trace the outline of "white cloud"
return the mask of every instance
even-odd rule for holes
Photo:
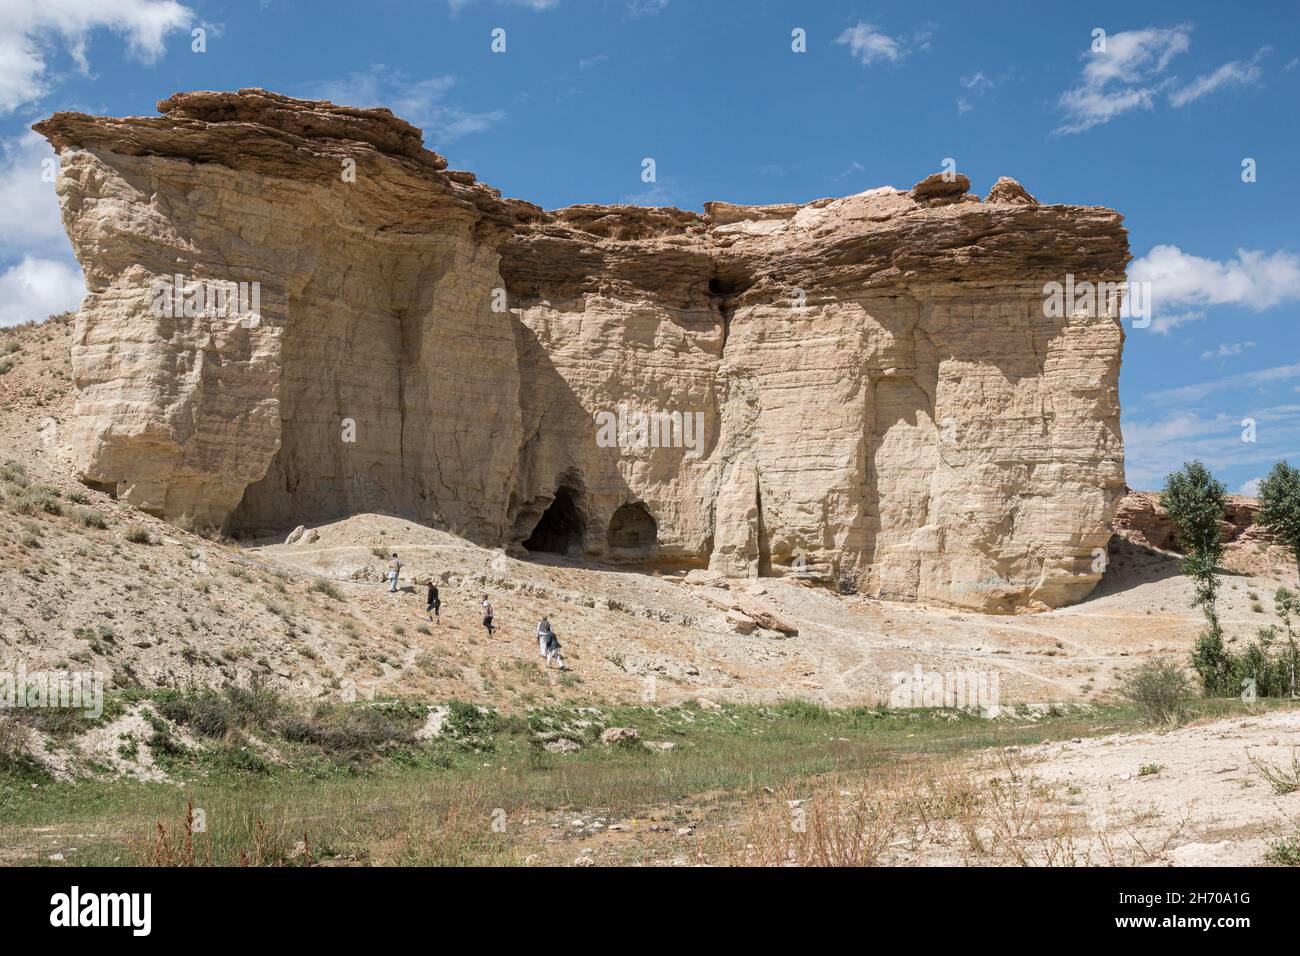
[[[32,320],[42,321],[50,316],[78,308],[85,293],[85,286],[80,268],[65,261],[27,256],[0,275],[0,327],[13,325]]]
[[[1238,494],[1253,497],[1258,497],[1260,485],[1263,480],[1262,476],[1247,481],[1242,484],[1238,490]]]
[[[996,85],[994,81],[987,77],[983,71],[978,71],[974,74],[969,76],[961,77],[960,82],[964,87],[977,93],[986,91],[991,89]]]
[[[659,14],[669,5],[669,0],[628,0],[627,5],[628,16],[636,17]]]
[[[1173,58],[1187,51],[1190,46],[1190,26],[1182,25],[1171,28],[1153,28],[1115,33],[1107,37],[1105,51],[1085,53],[1087,60],[1078,83],[1060,96],[1059,103],[1065,113],[1065,120],[1056,133],[1078,133],[1108,121],[1121,114],[1137,108],[1152,109],[1156,95],[1168,84],[1160,78]]]
[[[1191,255],[1173,245],[1161,244],[1129,265],[1128,278],[1130,282],[1149,282],[1155,315],[1152,329],[1165,331],[1192,318],[1202,317],[1195,307],[1234,305],[1260,311],[1300,299],[1300,256],[1284,251],[1238,250],[1235,258],[1222,261]]]
[[[835,39],[835,44],[848,44],[852,56],[865,66],[884,61],[895,63],[901,60],[907,52],[902,42],[898,39],[877,31],[873,25],[860,21],[855,25],[845,30]]]
[[[1232,85],[1248,85],[1258,82],[1262,74],[1257,62],[1269,52],[1267,47],[1260,50],[1252,60],[1247,62],[1235,61],[1226,63],[1210,73],[1200,76],[1184,87],[1170,94],[1170,103],[1175,107],[1181,107],[1225,86]]]
[[[959,115],[964,114],[973,110],[974,106],[967,98],[959,97],[956,102]]]
[[[1228,343],[1221,343],[1217,349],[1202,352],[1201,357],[1204,360],[1218,358],[1223,358],[1242,354],[1245,349],[1253,347],[1257,344],[1251,340],[1246,342]]]
[[[1300,364],[1290,364],[1236,374],[1200,383],[1152,392],[1144,396],[1143,403],[1159,406],[1180,405],[1191,405],[1203,400],[1212,394],[1238,389],[1263,388],[1280,384],[1292,379],[1300,378]]]
[[[172,0],[4,0],[0,4],[0,114],[10,113],[24,104],[36,101],[48,91],[49,54],[61,47],[83,73],[89,73],[87,51],[91,34],[98,29],[106,29],[125,37],[129,54],[145,62],[153,62],[164,52],[164,40],[170,32],[187,28],[194,19],[188,8]]]
[[[0,256],[6,251],[12,252],[67,253],[69,245],[61,223],[58,203],[53,181],[44,181],[45,161],[54,161],[57,155],[40,134],[29,131],[11,139],[0,141]]]
[[[310,85],[305,92],[309,97],[329,100],[337,104],[366,107],[382,106],[391,109],[393,113],[423,130],[426,143],[435,149],[468,134],[488,129],[506,118],[505,111],[471,112],[447,103],[446,95],[459,81],[454,75],[437,76],[413,83],[407,82],[401,74],[382,65],[378,65],[365,72],[356,72],[339,79]]]
[[[1295,404],[1258,408],[1248,406],[1208,415],[1182,411],[1151,421],[1134,421],[1131,416],[1141,405],[1140,401],[1126,410],[1123,425],[1127,482],[1136,489],[1159,488],[1167,474],[1179,468],[1187,460],[1200,459],[1216,472],[1240,468],[1257,474],[1278,460],[1298,457],[1300,446],[1300,405]],[[1256,442],[1243,441],[1242,419],[1248,417],[1256,421]],[[1229,408],[1237,402],[1224,402]]]
[[[578,60],[578,68],[584,71],[610,59],[609,55],[603,53]]]
[[[1158,333],[1167,333],[1178,327],[1190,322],[1204,320],[1208,315],[1202,310],[1187,310],[1183,311],[1164,312],[1156,315],[1151,322],[1150,331]]]

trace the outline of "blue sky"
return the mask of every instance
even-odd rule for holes
[[[116,115],[153,114],[156,101],[178,90],[259,86],[290,94],[387,107],[425,129],[427,145],[506,193],[550,206],[621,201],[699,209],[704,201],[795,202],[918,181],[951,157],[982,194],[1000,174],[1016,177],[1041,201],[1108,205],[1125,214],[1135,261],[1129,278],[1151,281],[1157,309],[1149,328],[1129,328],[1121,386],[1130,485],[1152,489],[1187,457],[1203,458],[1235,492],[1282,458],[1300,465],[1300,193],[1287,170],[1300,151],[1300,6],[1291,0],[1240,6],[1208,2],[1047,4],[942,2],[914,4],[716,0],[371,0],[367,3],[254,0],[0,0],[0,326],[76,307],[81,281],[40,166],[51,151],[27,127],[61,108]],[[657,182],[641,182],[643,158],[655,158]],[[206,52],[192,51],[194,28],[206,30]],[[794,29],[806,31],[806,53],[791,50]],[[505,53],[490,49],[496,28],[505,30]],[[1242,181],[1246,159],[1255,160],[1255,182]],[[1105,48],[1094,50],[1096,30],[1105,30]]]

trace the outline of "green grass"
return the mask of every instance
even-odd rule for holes
[[[699,797],[741,800],[765,787],[778,788],[798,779],[839,772],[871,772],[902,760],[1145,729],[1145,714],[1137,705],[1115,705],[987,720],[953,711],[831,710],[808,704],[654,707],[600,706],[597,714],[572,705],[552,705],[521,715],[503,715],[463,702],[450,703],[445,735],[426,742],[415,738],[427,707],[410,701],[295,707],[267,693],[252,690],[137,693],[149,702],[155,759],[185,786],[103,778],[70,783],[41,779],[34,790],[32,768],[0,766],[0,842],[16,862],[45,863],[53,839],[68,865],[119,865],[140,862],[155,825],[180,826],[188,801],[207,814],[203,844],[215,863],[239,862],[241,852],[271,863],[294,863],[293,847],[305,837],[313,857],[342,856],[370,862],[415,864],[518,863],[527,851],[516,828],[497,833],[487,825],[497,808],[510,820],[553,812],[597,811],[614,819]],[[645,741],[673,741],[666,754],[635,747],[604,747],[597,741],[602,728],[634,726]],[[1258,712],[1235,700],[1205,700],[1189,704],[1189,717],[1209,717]],[[550,754],[541,744],[563,736],[584,744],[575,754]],[[179,746],[179,727],[200,742],[195,750]],[[251,738],[269,743],[284,761],[275,763]]]

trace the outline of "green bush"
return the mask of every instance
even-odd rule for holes
[[[174,723],[188,727],[196,733],[214,739],[223,739],[238,730],[270,729],[286,708],[276,693],[255,680],[248,688],[231,685],[219,692],[210,688],[160,692],[155,701],[156,708],[162,716]]]
[[[359,705],[319,704],[309,716],[293,715],[284,720],[280,733],[288,740],[314,745],[333,755],[355,758],[394,746],[408,746],[416,743],[415,732],[424,722],[424,708],[412,708],[399,703]]]
[[[1181,668],[1171,662],[1153,660],[1145,663],[1127,674],[1121,683],[1120,692],[1123,697],[1141,707],[1152,723],[1172,723],[1178,721],[1189,692],[1189,684]]]

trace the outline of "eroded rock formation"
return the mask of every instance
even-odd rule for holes
[[[674,209],[583,205],[552,211],[502,196],[423,147],[420,131],[382,109],[354,109],[251,91],[179,94],[159,103],[160,117],[107,118],[61,112],[36,126],[60,152],[59,201],[90,290],[77,319],[73,361],[79,396],[73,446],[84,477],[164,517],[266,532],[361,511],[385,511],[446,528],[483,544],[707,566],[730,575],[800,572],[888,598],[932,600],[997,611],[1063,605],[1088,593],[1124,482],[1117,385],[1123,332],[1117,317],[1043,314],[1045,282],[1122,280],[1129,252],[1120,215],[1105,208],[1041,204],[1006,177],[980,202],[964,178],[929,177],[910,192],[884,187],[841,199],[758,207],[709,202],[703,214]],[[261,310],[256,319],[156,314],[157,282],[258,284]],[[657,448],[634,426],[640,413],[680,413]]]

